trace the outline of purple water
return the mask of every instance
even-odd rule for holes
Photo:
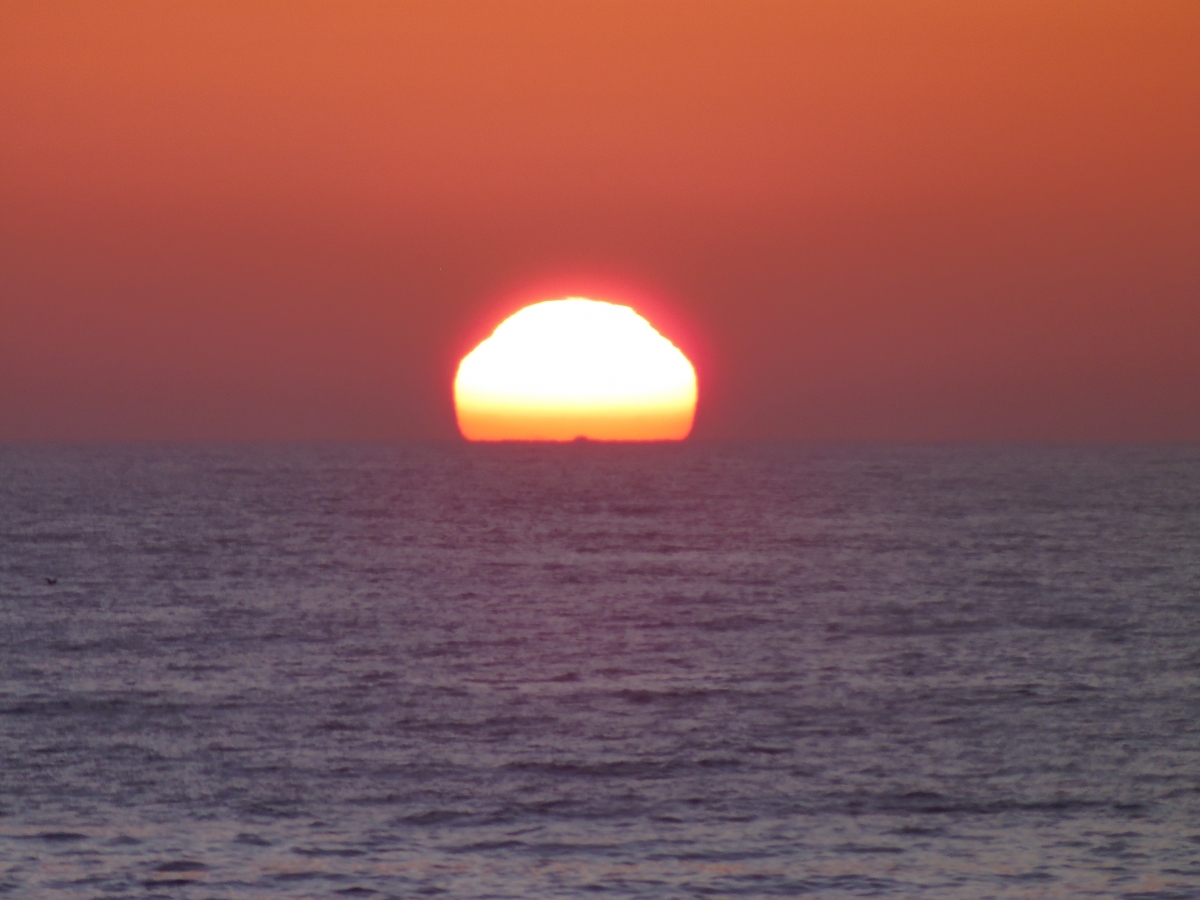
[[[731,445],[698,444],[626,446],[310,445],[0,446],[0,894],[36,898],[611,897],[1200,898],[1200,447]]]

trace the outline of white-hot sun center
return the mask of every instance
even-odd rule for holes
[[[631,308],[580,297],[534,303],[505,320],[492,334],[461,361],[455,382],[455,405],[460,430],[469,440],[570,440],[581,437],[596,440],[681,440],[691,431],[697,395],[695,371],[683,353]]]

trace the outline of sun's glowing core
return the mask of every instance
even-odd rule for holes
[[[467,439],[479,441],[512,440],[569,441],[580,437],[595,440],[682,440],[692,429],[697,395],[695,370],[682,352],[630,307],[580,297],[534,303],[506,319],[460,363],[454,386],[456,412],[460,430]]]

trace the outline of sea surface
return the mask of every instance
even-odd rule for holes
[[[0,445],[0,895],[24,898],[538,898],[569,897],[1200,898],[1200,446],[682,444],[674,445]]]

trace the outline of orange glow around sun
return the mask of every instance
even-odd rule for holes
[[[535,303],[509,317],[461,361],[453,387],[459,429],[469,441],[569,441],[580,438],[603,441],[683,440],[692,429],[697,395],[695,371],[685,355],[630,307],[574,297]]]

